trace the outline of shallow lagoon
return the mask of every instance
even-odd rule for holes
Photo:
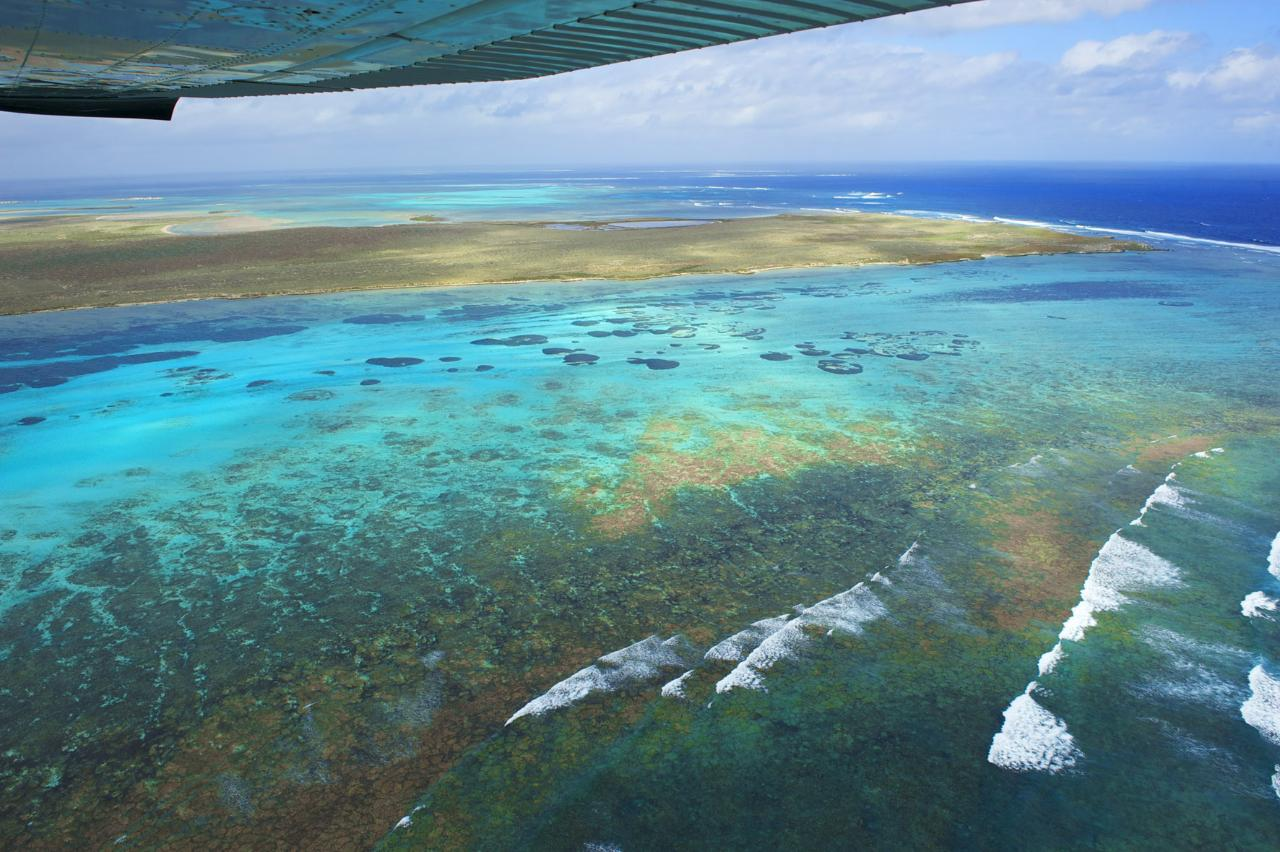
[[[1253,669],[1278,659],[1276,622],[1239,610],[1249,592],[1278,593],[1267,555],[1280,526],[1280,408],[1276,396],[1280,263],[1265,254],[1181,247],[1161,254],[1008,259],[918,268],[872,268],[612,284],[604,282],[173,304],[0,319],[0,698],[5,754],[0,833],[7,845],[262,843],[510,848],[911,845],[996,847],[1148,843],[1265,846],[1280,823],[1272,777],[1280,750],[1241,716]],[[1136,584],[1038,684],[1037,703],[1072,736],[1072,763],[1057,772],[997,768],[985,759],[1005,710],[1036,676],[1107,537],[1120,530],[1178,570],[1169,583]],[[756,622],[798,612],[790,640],[739,688],[716,689],[743,661],[703,652]],[[1162,482],[1181,493],[1132,522]],[[653,635],[672,643],[594,663]],[[586,690],[553,686],[594,664]]]

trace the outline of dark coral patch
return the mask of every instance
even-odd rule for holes
[[[817,365],[819,369],[829,373],[840,375],[855,375],[860,373],[864,370],[861,365],[845,361],[829,359],[819,360]]]
[[[484,338],[471,341],[473,345],[523,346],[526,345],[539,345],[547,343],[548,339],[544,336],[535,334],[523,334],[504,338]]]
[[[575,365],[582,364],[592,364],[599,360],[599,356],[587,353],[573,353],[565,356],[563,360],[567,364]]]
[[[399,368],[416,365],[423,363],[423,359],[414,357],[404,356],[398,357],[380,357],[367,359],[366,363],[373,365],[394,368]]]
[[[260,379],[249,382],[246,386],[248,388],[257,388],[264,387],[273,383],[273,380]]]
[[[335,375],[335,371],[331,370],[316,370],[314,374],[320,375],[331,376]]]
[[[443,356],[438,359],[440,362],[449,363],[457,362],[461,360],[461,358],[457,356]]]
[[[475,372],[485,372],[494,369],[493,365],[484,364],[476,365]]]
[[[79,360],[64,360],[26,366],[0,368],[0,386],[26,386],[32,388],[52,387],[63,384],[75,377],[111,370],[123,366],[150,363],[196,356],[200,352],[187,350],[153,352],[116,356],[105,356]]]
[[[778,362],[791,360],[792,356],[788,354],[779,352],[768,352],[760,355],[760,358],[764,360]]]
[[[29,426],[38,424],[45,421],[47,418],[40,416],[27,416],[16,421],[16,425],[23,426]]]
[[[1170,307],[1189,307],[1194,305],[1194,302],[1178,300],[1161,300],[1158,305]]]
[[[922,361],[926,360],[930,357],[927,353],[915,352],[897,354],[896,357],[903,360],[912,361]]]
[[[629,358],[627,363],[636,364],[642,364],[646,366],[651,370],[667,370],[679,367],[679,361],[657,358]]]
[[[360,386],[370,386],[379,385],[382,381],[378,379],[368,378],[370,379],[365,379],[360,382]]]
[[[564,355],[576,351],[573,349],[562,347],[548,347],[542,349],[542,353],[546,355]]]

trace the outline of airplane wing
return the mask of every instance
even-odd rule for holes
[[[179,97],[219,98],[530,78],[714,45],[951,5],[973,0],[652,0],[629,2],[619,0],[3,0],[0,4],[0,111],[168,120]]]

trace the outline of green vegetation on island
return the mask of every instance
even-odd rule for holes
[[[173,226],[201,222],[203,217],[138,218],[71,216],[0,219],[0,314],[165,301],[545,280],[642,279],[685,274],[749,273],[769,269],[890,264],[921,264],[1015,255],[1121,251],[1147,248],[1137,243],[995,222],[936,220],[880,214],[792,214],[716,221],[682,227],[603,227],[605,222],[553,227],[544,222],[440,222],[373,227],[306,227],[196,235],[174,234]]]

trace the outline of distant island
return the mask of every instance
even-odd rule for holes
[[[938,263],[988,257],[1148,250],[1140,243],[998,222],[932,219],[873,213],[781,214],[721,220],[660,220],[628,219],[576,222],[444,222],[425,215],[412,224],[371,227],[307,227],[251,231],[239,222],[222,233],[182,234],[182,226],[205,224],[216,232],[220,221],[212,216],[150,218],[77,215],[0,219],[0,314],[215,298],[235,298],[377,289],[600,279],[633,280],[677,275],[744,273],[789,268]]]

